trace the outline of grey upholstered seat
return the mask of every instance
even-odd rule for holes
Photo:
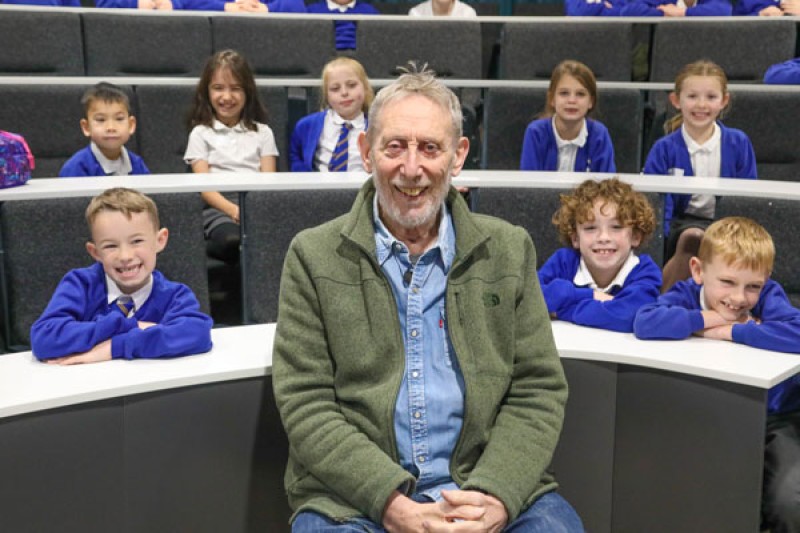
[[[315,226],[349,212],[357,193],[356,189],[344,190],[331,190],[257,191],[246,194],[244,221],[246,229],[246,240],[244,248],[245,276],[243,287],[247,302],[245,309],[247,315],[246,321],[252,323],[276,322],[280,280],[285,255],[294,236],[302,230]]]
[[[490,88],[485,98],[484,115],[484,169],[518,170],[526,126],[545,108],[546,90],[542,88],[514,87],[510,88]],[[615,150],[615,159],[618,172],[635,173],[641,171],[641,153],[643,113],[643,97],[637,89],[605,89],[598,92],[598,105],[595,117],[608,128]]]
[[[211,21],[214,47],[214,52],[225,49],[235,49],[246,57],[257,77],[293,77],[318,78],[325,63],[335,54],[333,24],[330,20],[319,20],[258,17],[212,17]]]
[[[5,202],[0,206],[0,221],[4,248],[9,307],[10,329],[9,344],[18,348],[28,345],[30,327],[46,307],[60,279],[71,269],[90,265],[93,261],[84,248],[90,235],[84,219],[84,212],[89,201],[87,197],[27,201]],[[152,196],[158,205],[162,225],[170,230],[169,241],[165,250],[159,255],[157,267],[167,278],[184,283],[193,289],[203,310],[208,313],[209,305],[205,261],[205,245],[202,227],[201,201],[198,194],[165,194]]]
[[[0,71],[3,75],[72,76],[81,76],[85,74],[84,64],[83,39],[79,13],[32,11],[4,11],[0,17],[0,32],[4,45],[4,53],[0,55]]]
[[[436,20],[411,18],[407,20],[381,20],[378,16],[367,20],[359,20],[357,26],[357,48],[355,57],[363,64],[369,76],[375,78],[392,78],[398,74],[397,68],[406,65],[409,60],[414,60],[420,65],[427,63],[439,76],[463,79],[480,79],[482,75],[480,23],[476,20]]]
[[[208,17],[194,16],[156,16],[103,13],[82,13],[87,74],[93,76],[199,76],[206,61],[212,50],[211,25]]]
[[[791,20],[738,20],[734,19],[722,21],[685,21],[681,23],[668,23],[656,24],[653,31],[650,76],[650,81],[672,82],[679,71],[686,64],[702,59],[709,59],[719,64],[725,71],[729,81],[749,81],[760,82],[766,69],[773,64],[790,59],[794,55],[797,31],[795,22]]]
[[[598,80],[609,81],[630,81],[632,69],[633,28],[631,24],[616,23],[584,23],[571,21],[554,23],[506,22],[501,33],[499,59],[499,75],[501,79],[549,79],[554,67],[563,60],[570,59],[581,61],[591,68]]]
[[[88,84],[72,85],[51,84],[33,85],[0,85],[0,128],[24,135],[35,158],[36,166],[32,173],[33,177],[55,177],[66,160],[79,150],[88,145],[89,141],[82,133],[80,123],[83,113],[80,101],[85,90],[92,85]],[[138,153],[137,135],[133,135],[126,146],[133,151]],[[128,93],[134,113],[136,112],[136,104],[132,89],[128,86],[121,87]]]

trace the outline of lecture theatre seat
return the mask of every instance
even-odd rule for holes
[[[69,84],[41,85],[16,84],[0,85],[0,128],[23,135],[35,157],[36,166],[32,173],[33,178],[57,176],[63,164],[77,151],[87,146],[89,141],[83,134],[80,126],[83,110],[80,102],[84,91],[92,85],[90,83],[73,85]],[[126,146],[138,154],[137,136],[133,135]],[[136,104],[131,86],[121,86],[128,94],[135,112]]]
[[[29,342],[30,327],[44,310],[61,278],[71,269],[92,265],[93,261],[86,251],[85,244],[90,235],[83,215],[91,198],[78,197],[44,200],[12,201],[0,204],[0,221],[5,258],[6,286],[9,304],[8,343],[15,349],[25,349]],[[166,248],[158,257],[157,267],[167,278],[181,281],[193,289],[204,312],[209,313],[209,302],[205,262],[205,246],[202,221],[202,204],[198,193],[152,195],[158,206],[162,226],[169,229],[169,240]]]
[[[481,168],[492,170],[519,170],[521,152],[526,127],[545,108],[546,88],[507,87],[503,88],[491,88],[486,91],[484,106],[484,127],[485,159]],[[594,116],[607,127],[614,144],[617,170],[622,173],[636,173],[641,171],[641,162],[643,115],[643,97],[640,91],[633,89],[606,89],[598,91],[598,112]]]
[[[211,23],[214,51],[233,49],[243,54],[250,64],[256,77],[286,77],[319,78],[324,64],[335,55],[333,25],[332,21],[317,19],[278,19],[266,17],[226,17],[211,17]]]
[[[280,280],[285,256],[293,237],[302,230],[316,226],[349,212],[358,191],[354,189],[330,190],[256,191],[247,193],[245,202],[244,225],[247,229],[246,239],[244,244],[245,276],[242,286],[247,299],[245,322],[250,323],[276,322]]]
[[[81,76],[85,75],[82,31],[80,13],[31,11],[4,11],[0,17],[0,33],[2,37],[4,51],[0,56],[0,75],[68,76]]]
[[[554,67],[563,60],[570,59],[581,61],[590,67],[599,81],[630,81],[632,68],[633,28],[631,24],[616,22],[602,22],[582,23],[578,21],[569,21],[554,23],[534,23],[527,22],[506,22],[501,33],[498,66],[500,79],[550,79]]]
[[[211,24],[209,17],[179,15],[154,16],[144,15],[98,13],[82,13],[87,74],[91,76],[159,76],[191,77],[199,76],[212,50]]]

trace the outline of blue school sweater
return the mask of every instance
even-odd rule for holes
[[[226,4],[235,0],[181,0],[181,8],[175,7],[175,9],[208,11],[224,11]],[[306,13],[306,8],[303,0],[275,0],[273,1],[261,2],[266,4],[269,13]]]
[[[545,171],[556,171],[558,167],[558,148],[551,118],[543,118],[531,122],[527,127],[523,141],[520,170]],[[584,146],[578,149],[574,168],[575,172],[616,172],[613,145],[607,129],[601,122],[586,118],[586,122],[588,135]]]
[[[378,10],[370,4],[362,2],[357,2],[354,6],[343,13],[338,10],[329,10],[326,0],[316,3],[307,6],[307,12],[310,13],[336,15],[376,15],[380,14]],[[350,49],[356,49],[356,22],[351,20],[335,21],[335,41],[337,50]]]
[[[725,127],[721,122],[716,122],[721,130],[721,154],[720,177],[733,178],[756,179],[757,175],[755,155],[751,142],[745,133],[737,129]],[[648,154],[644,170],[644,174],[670,175],[673,169],[681,169],[684,176],[694,176],[690,156],[680,128],[670,134],[657,140]],[[686,194],[666,194],[664,209],[664,235],[669,236],[670,223],[673,218],[682,216],[689,204],[692,195]]]
[[[42,360],[86,352],[101,342],[111,339],[112,358],[152,358],[181,356],[205,352],[211,349],[210,330],[213,324],[212,319],[200,311],[200,306],[193,292],[185,285],[167,280],[159,271],[153,271],[153,290],[141,308],[136,310],[134,317],[126,318],[114,303],[108,304],[106,279],[102,264],[98,262],[90,267],[75,269],[66,274],[57,287],[47,307],[31,328],[31,345],[35,356]],[[153,322],[159,325],[142,330],[138,328],[138,321]]]
[[[776,64],[769,67],[764,76],[764,83],[771,84],[800,84],[800,56],[785,62]]]
[[[91,146],[87,146],[74,154],[62,167],[59,173],[59,177],[75,177],[106,176],[105,172],[92,151]],[[149,170],[141,157],[128,150],[128,154],[132,168],[131,175],[135,175],[150,174]]]
[[[662,281],[661,271],[648,255],[640,255],[638,264],[626,278],[622,286],[616,286],[609,292],[615,299],[603,302],[594,299],[594,290],[587,286],[576,286],[573,281],[579,267],[581,256],[578,250],[564,247],[556,251],[539,270],[538,274],[548,312],[555,313],[558,319],[581,325],[629,333],[633,330],[633,321],[637,311],[643,305],[654,302],[658,297]]]
[[[289,154],[290,168],[291,172],[310,172],[318,170],[314,166],[314,158],[324,126],[324,121],[327,111],[321,111],[306,116],[299,120],[296,125],[291,137]],[[366,115],[365,117],[365,129],[367,124]]]
[[[792,306],[779,283],[768,279],[751,314],[762,321],[760,325],[753,322],[732,325],[732,337],[734,342],[768,350],[793,353],[800,353],[800,310]],[[634,323],[634,334],[641,339],[684,339],[704,328],[700,298],[701,285],[691,280],[677,282],[668,292],[660,296],[657,301],[641,308],[637,314]],[[770,389],[768,399],[768,413],[775,414],[800,409],[800,374]]]
[[[621,9],[625,2],[624,0],[607,1],[611,4],[611,8],[605,5],[607,0],[565,0],[565,14],[568,16],[620,16]]]
[[[759,16],[759,12],[764,9],[771,6],[780,7],[780,0],[738,0],[733,8],[733,15],[738,16]]]
[[[677,4],[677,0],[628,0],[621,9],[620,16],[664,16],[663,12],[657,9],[657,6],[667,4]],[[731,3],[725,0],[697,0],[697,3],[692,7],[686,8],[685,16],[729,16],[733,13]]]

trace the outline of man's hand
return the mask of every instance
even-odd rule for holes
[[[427,533],[463,532],[500,533],[507,524],[508,520],[508,515],[503,503],[494,496],[476,491],[446,490],[441,492],[444,499],[445,522],[425,520],[423,524]]]
[[[421,533],[425,531],[422,523],[441,523],[445,522],[444,508],[446,504],[444,502],[418,503],[396,490],[389,499],[383,513],[383,527],[390,533]]]
[[[673,4],[664,4],[656,7],[657,9],[663,12],[664,16],[669,17],[681,17],[685,16],[686,9]]]
[[[595,289],[593,292],[593,296],[594,300],[601,301],[601,302],[606,301],[610,301],[614,299],[613,295],[611,295],[602,291],[598,290]]]
[[[46,361],[48,364],[63,365],[69,365],[91,363],[112,360],[111,351],[111,340],[109,339],[98,344],[88,351],[81,354],[72,355],[58,358],[50,359]]]

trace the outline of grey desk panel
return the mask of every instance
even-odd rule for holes
[[[759,530],[761,486],[766,418],[766,390],[751,387],[651,369],[620,366],[617,385],[618,401],[617,405],[613,500],[613,532],[684,533],[699,532],[751,533]]]

